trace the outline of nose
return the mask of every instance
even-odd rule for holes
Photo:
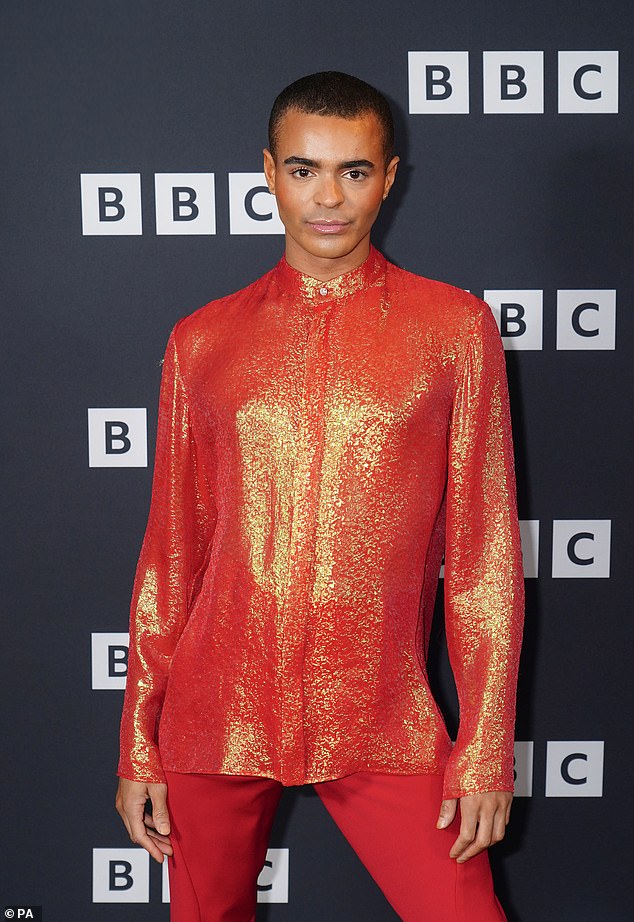
[[[319,182],[316,186],[314,200],[316,204],[328,208],[332,208],[336,207],[342,203],[344,199],[342,187],[337,177],[333,175],[323,174],[320,178]]]

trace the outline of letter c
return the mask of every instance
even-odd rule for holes
[[[596,336],[600,333],[598,328],[590,329],[581,326],[580,319],[583,312],[587,310],[592,310],[599,311],[599,305],[591,302],[585,302],[575,307],[571,317],[571,324],[576,334],[580,336],[589,337]]]
[[[581,82],[584,75],[589,72],[602,73],[601,65],[593,64],[586,64],[577,69],[573,77],[573,86],[576,94],[581,98],[586,100],[599,99],[602,95],[602,91],[590,92],[584,90]]]
[[[248,191],[244,200],[244,205],[246,213],[252,220],[259,221],[267,221],[272,220],[273,216],[272,212],[265,213],[265,214],[255,211],[253,204],[253,199],[260,193],[265,193],[270,194],[270,191],[267,186],[256,186]]]
[[[570,775],[569,767],[573,761],[588,761],[588,755],[585,753],[576,752],[578,753],[572,753],[565,757],[561,764],[560,769],[561,776],[566,783],[574,785],[579,785],[587,783],[588,780],[587,775],[581,778]]]
[[[265,891],[272,891],[273,887],[273,883],[267,884],[260,884],[258,881],[257,886],[258,892]],[[273,870],[273,863],[268,859],[264,862],[262,870],[265,868]]]
[[[594,540],[595,536],[593,533],[585,532],[581,532],[571,536],[567,544],[567,554],[569,559],[576,565],[585,566],[593,564],[595,559],[594,557],[583,558],[579,557],[576,551],[576,546],[579,541],[585,539]]]

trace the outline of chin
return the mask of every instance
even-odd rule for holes
[[[326,237],[315,240],[314,238],[307,241],[302,241],[302,244],[308,252],[317,257],[335,258],[346,256],[355,249],[359,242],[358,240],[350,240],[343,237],[336,237]]]

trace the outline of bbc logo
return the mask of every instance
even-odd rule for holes
[[[125,689],[128,665],[129,637],[128,632],[93,632],[91,636],[91,667],[92,689],[98,690]]]
[[[566,289],[557,291],[556,302],[556,350],[614,350],[616,346],[616,289]],[[509,290],[489,289],[484,291],[483,298],[490,306],[497,323],[505,350],[543,350],[543,291],[538,289]]]
[[[142,848],[93,848],[93,903],[150,903],[150,854]],[[288,903],[289,885],[289,848],[268,848],[265,861],[257,881],[257,899],[259,903]],[[169,857],[161,863],[161,903],[170,903],[169,880],[169,867],[170,861]]]
[[[609,578],[610,571],[611,520],[554,520],[553,525],[552,556],[552,578]]]
[[[482,59],[483,110],[484,114],[542,114],[544,110],[544,51],[484,51]],[[470,55],[468,51],[453,51],[437,52],[413,51],[408,54],[409,114],[468,114],[471,108],[470,89]],[[560,51],[558,55],[558,112],[578,114],[618,113],[619,51]]]
[[[545,797],[601,797],[603,793],[604,741],[547,741]]]
[[[546,769],[544,793],[546,797],[599,797],[603,796],[604,741],[546,741]],[[514,745],[514,796],[519,797],[533,797],[534,749],[534,741],[516,741]]]
[[[552,559],[551,574],[552,578],[608,578],[610,573],[611,539],[611,519],[589,519],[587,520],[554,520],[552,524]],[[539,577],[540,533],[540,520],[519,520],[524,578],[532,579]],[[444,578],[444,565],[439,575]]]
[[[141,173],[83,173],[80,177],[82,228],[83,236],[139,235],[143,233]],[[161,173],[154,176],[155,231],[157,235],[216,235],[215,173]],[[231,235],[284,234],[284,228],[278,214],[275,197],[269,192],[263,173],[228,173],[229,229]]]
[[[88,453],[89,467],[147,467],[147,415],[146,408],[88,408]]]

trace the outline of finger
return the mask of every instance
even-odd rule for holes
[[[161,841],[171,845],[169,837],[157,832],[151,815],[146,813],[144,817],[144,823],[146,827],[147,834],[157,841]]]
[[[125,815],[129,829],[129,835],[132,843],[140,846],[146,850],[157,862],[162,863],[163,859],[163,854],[161,850],[149,835],[144,822],[144,813],[147,800],[146,795],[140,796],[138,792],[134,791],[132,796],[124,802],[124,809]]]
[[[167,806],[167,784],[149,785],[149,791],[152,804],[152,815],[154,823],[154,827],[160,833],[166,835],[170,834],[170,821]]]
[[[148,834],[142,818],[138,815],[133,817],[129,817],[131,830],[130,838],[133,843],[142,847],[159,863],[163,863],[163,852],[155,842]]]
[[[461,819],[460,832],[453,845],[449,853],[449,857],[456,858],[462,854],[465,850],[475,839],[477,830],[477,813],[464,809],[461,803]]]
[[[457,807],[457,799],[448,799],[442,801],[436,826],[439,828],[444,828],[450,825],[455,816]]]
[[[159,845],[163,845],[171,847],[172,843],[170,838],[159,834],[152,830],[146,830],[146,834],[154,841]]]
[[[493,817],[489,815],[485,815],[480,817],[475,838],[472,842],[457,858],[457,863],[463,863],[484,850],[489,847],[492,841],[493,821]]]
[[[494,816],[492,836],[492,844],[502,841],[506,832],[506,821],[505,819],[506,811],[498,810]]]
[[[159,839],[156,834],[152,832],[148,832],[149,838],[153,840],[156,844],[156,845],[162,853],[162,854],[170,856],[173,854],[173,848],[168,839],[167,841],[163,838]]]

